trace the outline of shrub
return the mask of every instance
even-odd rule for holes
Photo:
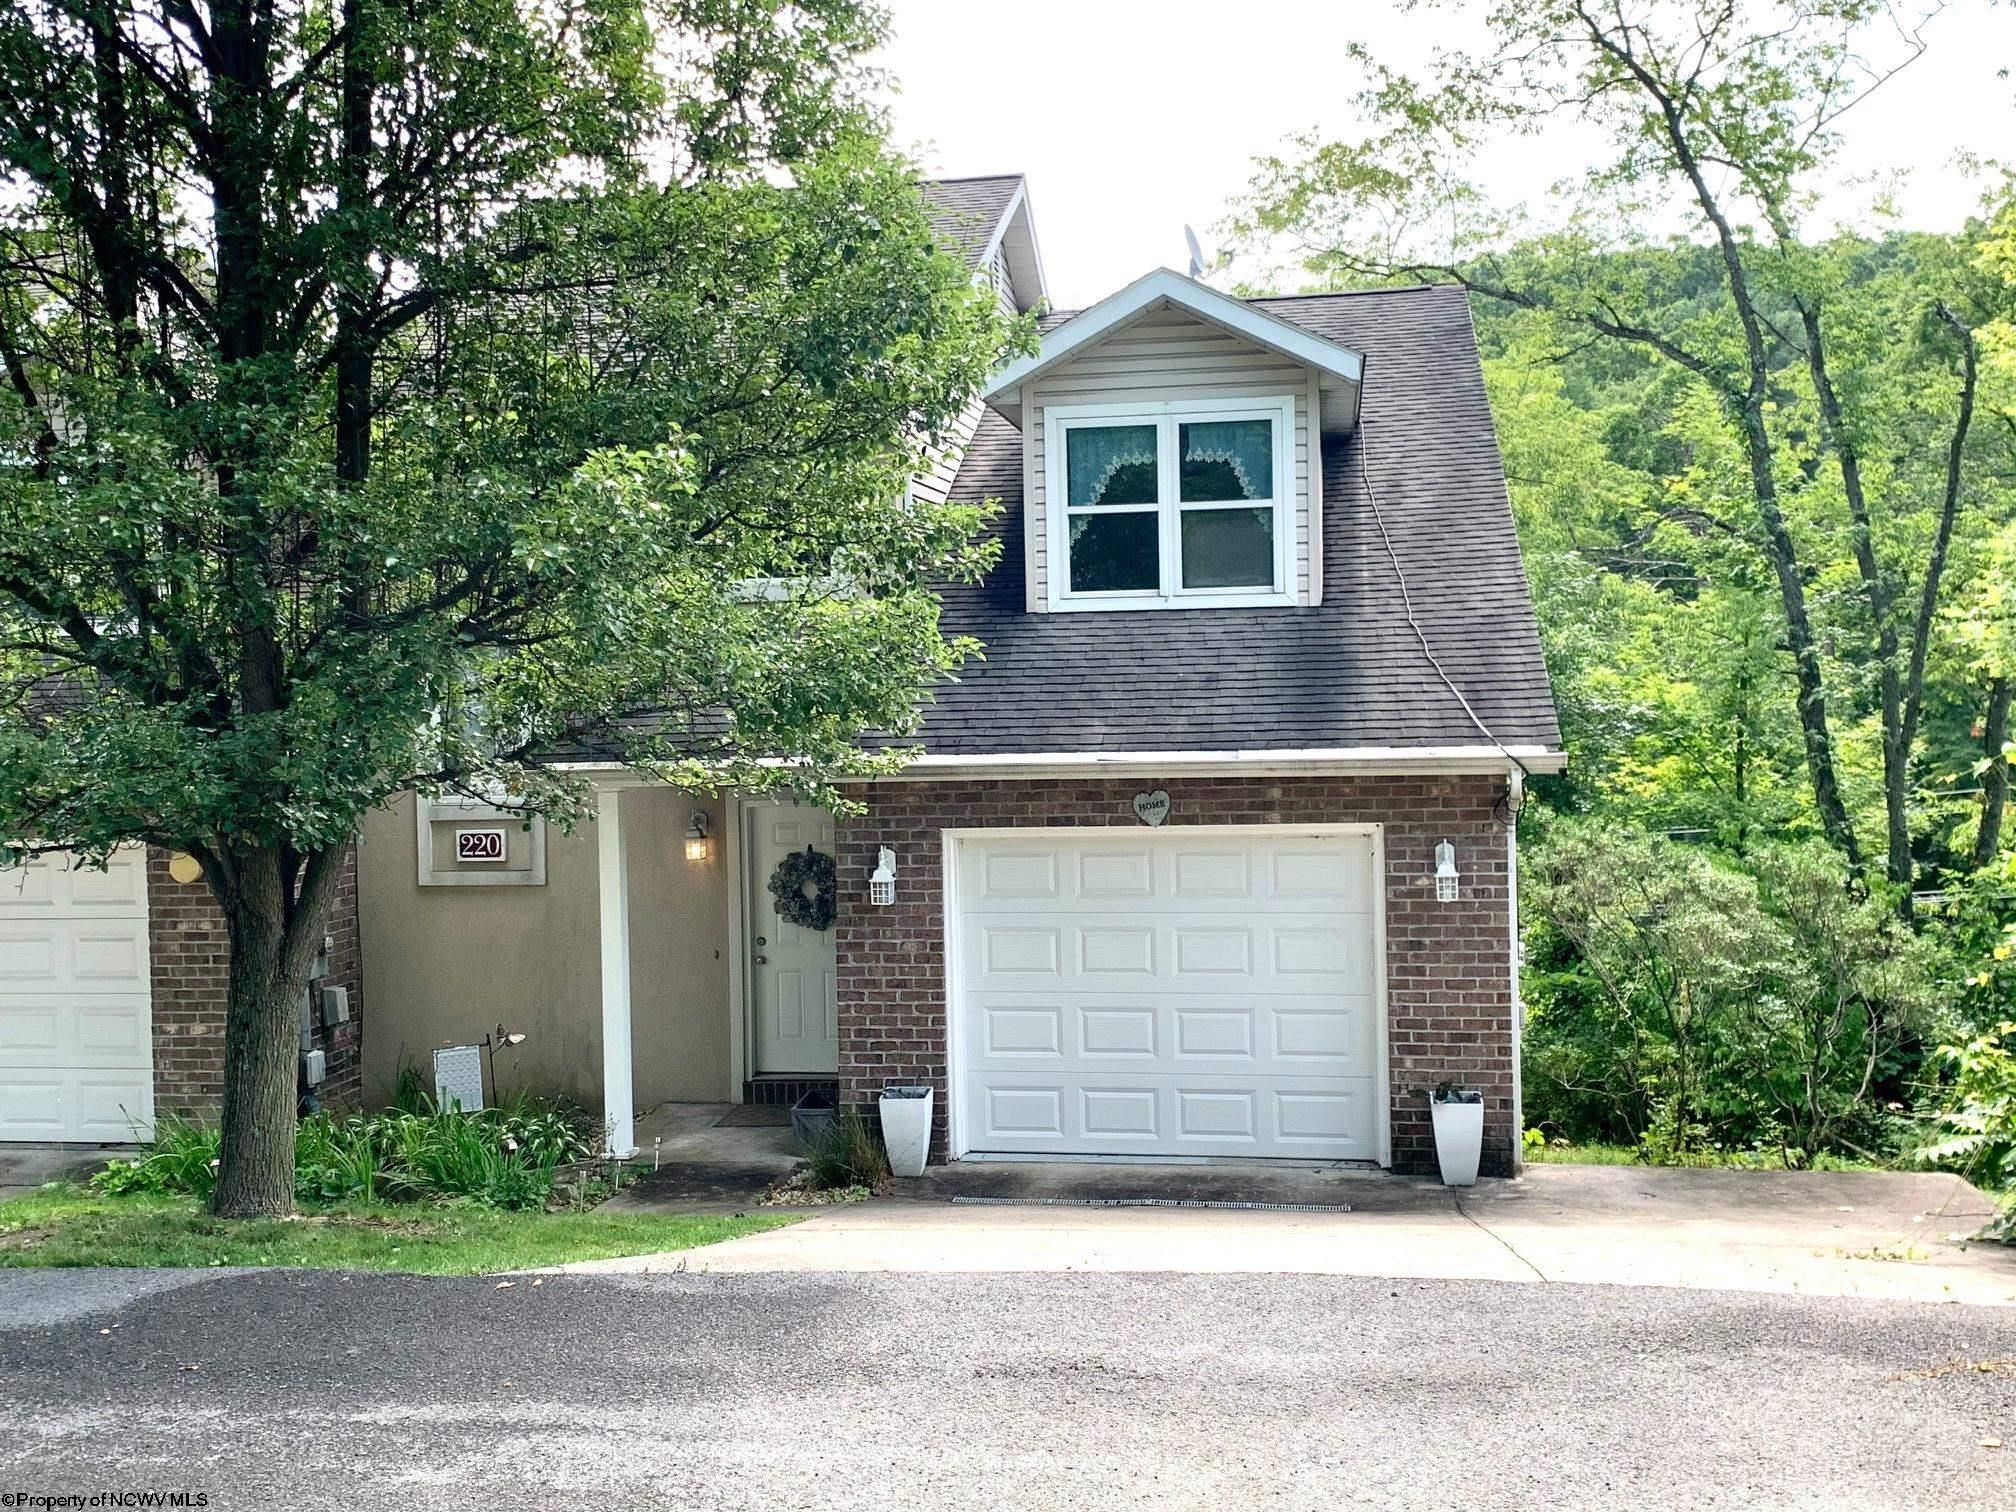
[[[216,1129],[169,1114],[156,1119],[155,1136],[143,1155],[134,1161],[114,1161],[93,1176],[91,1184],[98,1190],[114,1193],[139,1192],[162,1194],[186,1193],[207,1199],[215,1185],[220,1138]]]
[[[2003,1216],[1985,1232],[1987,1236],[2016,1244],[2016,1169],[2016,1022],[2005,1021],[1961,1044],[1939,1048],[1934,1059],[1950,1070],[1953,1078],[1947,1104],[1934,1118],[1938,1136],[1914,1153],[1922,1163],[1952,1167],[1983,1185],[2006,1193]]]
[[[339,1120],[327,1114],[318,1114],[302,1119],[297,1126],[295,1149],[295,1191],[298,1202],[323,1203],[351,1199],[374,1202],[380,1195],[380,1159],[368,1119],[356,1118]]]
[[[1774,848],[1740,860],[1599,824],[1559,821],[1527,855],[1526,1083],[1528,1120],[1574,1139],[1637,1146],[1656,1163],[1687,1163],[1736,1151],[1775,1150],[1782,1163],[1809,1166],[1831,1150],[1860,1156],[1898,1141],[1902,1124],[1884,1106],[1908,1082],[1933,1013],[1931,954],[1883,902],[1852,888],[1836,857],[1818,848]]]
[[[824,1191],[856,1187],[875,1189],[888,1179],[890,1172],[882,1141],[858,1108],[848,1107],[838,1113],[829,1132],[813,1144],[807,1155],[807,1178],[810,1186]]]
[[[588,1158],[595,1152],[589,1124],[576,1109],[520,1095],[503,1107],[469,1114],[435,1111],[422,1090],[418,1098],[384,1112],[343,1117],[321,1112],[299,1120],[295,1145],[296,1200],[310,1204],[350,1201],[419,1201],[462,1198],[509,1210],[540,1206],[551,1192],[555,1166]],[[157,1123],[156,1138],[139,1160],[114,1162],[91,1178],[94,1188],[109,1193],[143,1191],[208,1197],[214,1185],[219,1133],[214,1128],[166,1117]]]

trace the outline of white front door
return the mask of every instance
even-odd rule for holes
[[[818,931],[793,924],[780,917],[768,884],[780,861],[810,845],[830,857],[834,854],[834,821],[825,809],[788,803],[760,802],[745,806],[749,855],[746,942],[754,1034],[754,1073],[833,1076],[838,1070],[838,1043],[833,930]]]
[[[959,1153],[1281,1157],[1383,1161],[1385,1127],[1379,885],[1372,833],[1281,828],[1262,833],[1236,829],[1005,832],[956,840],[955,956],[956,1134]]]
[[[132,847],[113,854],[108,871],[71,869],[67,855],[49,855],[0,873],[0,1141],[119,1142],[151,1136],[154,1110],[151,1040],[151,998],[144,851]]]

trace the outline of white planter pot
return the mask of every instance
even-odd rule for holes
[[[1480,1160],[1484,1109],[1482,1103],[1433,1101],[1431,1105],[1437,1158],[1442,1180],[1447,1186],[1472,1186],[1476,1182]]]
[[[882,1094],[878,1102],[883,1138],[892,1174],[899,1177],[916,1177],[922,1175],[928,1155],[933,1120],[934,1088],[924,1087],[890,1088]]]

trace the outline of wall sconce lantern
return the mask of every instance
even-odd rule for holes
[[[1445,840],[1436,847],[1436,866],[1435,871],[1436,897],[1439,902],[1454,902],[1459,896],[1459,877],[1453,844]]]
[[[203,870],[201,864],[194,856],[184,852],[173,852],[168,863],[168,871],[172,880],[181,884],[190,884],[203,879]]]
[[[893,904],[896,898],[895,878],[896,874],[895,853],[890,847],[878,847],[878,864],[871,875],[869,892],[871,905],[886,906]]]
[[[709,835],[707,814],[703,811],[695,810],[691,816],[684,843],[684,857],[690,862],[703,862],[709,858],[711,844]]]

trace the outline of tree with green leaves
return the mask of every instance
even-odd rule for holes
[[[1843,889],[1837,857],[1817,842],[1762,851],[1755,876],[1707,851],[1589,821],[1555,819],[1529,854],[1524,876],[1538,916],[1530,935],[1532,1019],[1526,1045],[1531,1105],[1536,1121],[1635,1144],[1649,1159],[1688,1159],[1708,1147],[1776,1145],[1786,1164],[1809,1165],[1822,1153],[1868,1153],[1890,1122],[1880,1102],[1924,1033],[1941,1029],[1930,949],[1882,901]]]
[[[1809,239],[1804,224],[1839,155],[1841,118],[1926,47],[1882,0],[1537,0],[1488,12],[1489,43],[1473,53],[1441,52],[1424,81],[1383,69],[1361,52],[1372,82],[1358,101],[1371,128],[1359,141],[1304,140],[1288,154],[1263,160],[1237,225],[1248,247],[1285,247],[1326,281],[1436,278],[1460,282],[1483,304],[1520,312],[1562,352],[1596,344],[1656,366],[1708,401],[1731,455],[1701,490],[1657,502],[1666,519],[1752,551],[1771,575],[1811,804],[1821,829],[1857,871],[1865,849],[1842,769],[1840,718],[1853,709],[1865,669],[1877,718],[1887,878],[1905,909],[1917,874],[1911,822],[1926,695],[1957,537],[1981,526],[1983,449],[2008,443],[1977,431],[1978,335],[1997,290],[1963,260],[1921,264],[1879,289],[1861,238]],[[1498,205],[1465,174],[1481,143],[1566,123],[1582,125],[1606,149],[1586,178],[1560,188],[1552,223],[1537,225]],[[1839,557],[1851,572],[1852,608],[1821,578]]]
[[[862,733],[913,730],[921,691],[972,649],[941,637],[931,584],[983,568],[979,511],[910,499],[907,478],[1021,333],[1009,329],[958,258],[937,248],[909,166],[889,154],[862,91],[883,18],[859,0],[14,0],[0,19],[0,819],[8,855],[62,847],[87,859],[142,841],[196,856],[227,922],[231,954],[217,1213],[270,1215],[291,1206],[297,1009],[341,863],[363,813],[403,789],[456,790],[570,821],[585,795],[546,755],[592,749],[691,786],[823,784],[896,758],[863,754]]]

